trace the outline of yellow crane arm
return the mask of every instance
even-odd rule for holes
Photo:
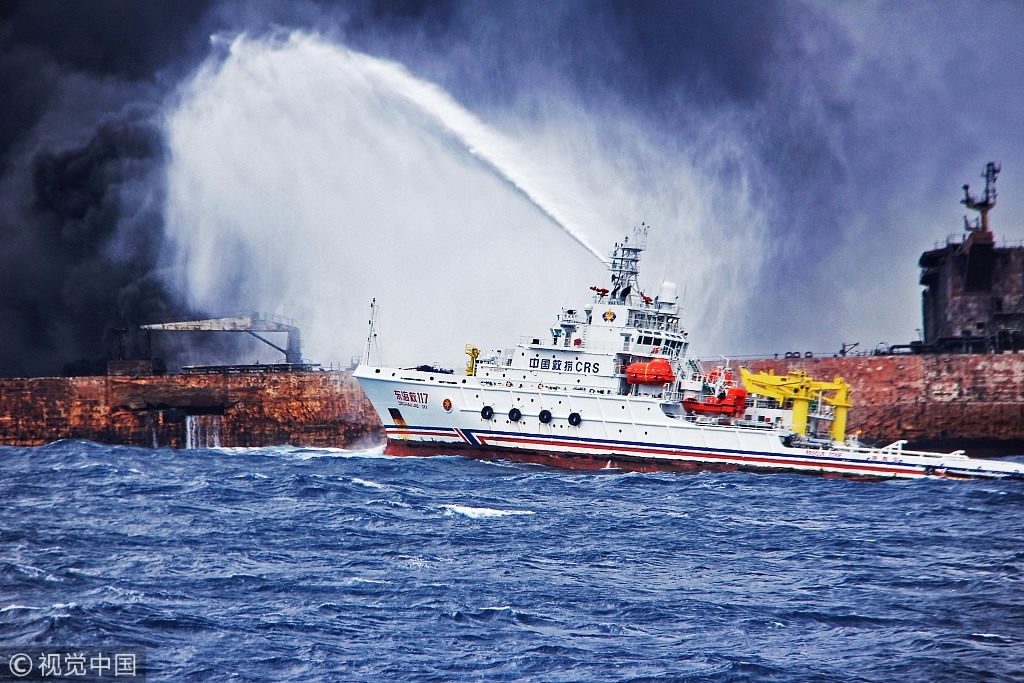
[[[471,345],[465,345],[465,352],[470,358],[468,362],[467,361],[466,372],[467,376],[471,376],[475,375],[476,367],[476,363],[481,353],[480,349]]]
[[[829,382],[815,380],[801,370],[796,370],[786,375],[776,375],[772,372],[760,372],[756,375],[741,367],[741,376],[744,386],[749,392],[777,400],[782,406],[790,399],[793,404],[793,431],[802,435],[806,434],[810,403],[819,397],[833,407],[834,418],[830,434],[834,441],[844,441],[847,419],[847,411],[852,405],[850,397],[850,385],[838,376]],[[836,392],[831,396],[823,395],[823,392]]]

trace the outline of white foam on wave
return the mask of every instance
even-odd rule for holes
[[[235,475],[232,479],[241,479],[245,480],[258,479],[264,479],[262,480],[270,479],[269,475],[267,475],[257,472],[251,472]]]
[[[545,469],[546,465],[540,465],[532,463],[525,463],[509,460],[495,459],[493,460],[477,460],[476,464],[487,467],[493,467],[505,469],[513,469],[520,470],[527,468]]]
[[[112,593],[119,598],[125,598],[129,602],[133,603],[140,602],[146,599],[146,594],[140,591],[121,588],[110,584],[103,586],[103,590],[109,593]]]
[[[282,457],[300,460],[309,460],[319,458],[385,458],[389,459],[396,456],[383,455],[384,446],[380,445],[365,449],[349,450],[351,449],[321,447],[317,448],[284,445],[280,446],[246,447],[236,447],[212,449],[226,454],[259,455],[266,457]]]
[[[45,581],[52,582],[60,582],[64,580],[42,569],[29,565],[13,563],[13,566],[22,573],[33,578],[41,578]]]
[[[22,610],[41,610],[45,608],[34,606],[25,605],[17,604],[13,604],[2,608],[0,608],[0,613],[11,611]]]
[[[354,483],[365,487],[383,490],[390,488],[386,485],[371,481],[354,477],[350,480]]]
[[[349,580],[351,584],[360,583],[372,584],[377,585],[385,585],[390,583],[390,581],[379,579],[375,579],[360,577],[353,577]]]
[[[4,613],[10,611],[17,611],[21,610],[34,611],[42,611],[50,609],[68,609],[77,607],[77,603],[72,602],[70,603],[55,603],[48,607],[43,607],[17,604],[13,604],[0,608],[0,613]]]
[[[88,462],[77,465],[77,469],[89,469],[99,467],[108,467],[116,469],[116,468],[112,463],[102,462]]]
[[[399,508],[412,509],[413,506],[406,502],[384,499],[376,499],[369,501],[368,505],[382,505]]]
[[[457,514],[476,519],[492,518],[517,515],[532,515],[536,512],[528,510],[502,510],[490,508],[465,506],[461,505],[448,504],[440,506],[450,514]]]

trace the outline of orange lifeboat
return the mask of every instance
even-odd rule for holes
[[[675,376],[669,361],[664,358],[656,358],[648,362],[635,362],[626,367],[626,379],[629,384],[663,384],[675,381]]]
[[[743,387],[730,387],[718,396],[708,396],[702,401],[689,397],[683,399],[682,404],[685,411],[690,414],[696,413],[710,415],[728,415],[734,417],[742,417],[744,413],[747,393]]]

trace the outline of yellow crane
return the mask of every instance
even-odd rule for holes
[[[773,371],[766,373],[762,371],[756,375],[741,367],[741,376],[744,385],[748,392],[775,399],[781,405],[792,399],[793,411],[792,428],[797,434],[806,435],[809,410],[811,402],[820,399],[832,406],[834,418],[830,432],[831,438],[835,441],[844,441],[848,409],[853,406],[850,397],[850,385],[838,376],[830,382],[815,380],[801,370],[796,370],[784,375],[775,375]],[[824,392],[834,392],[831,396],[825,395]]]
[[[465,352],[470,358],[466,367],[466,372],[467,376],[474,376],[475,374],[476,362],[480,355],[481,351],[480,349],[471,345],[465,345]]]

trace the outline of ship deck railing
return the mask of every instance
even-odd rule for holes
[[[874,447],[859,445],[850,445],[838,443],[832,445],[832,449],[867,455],[880,455],[884,457],[898,458],[904,456],[930,458],[938,460],[945,459],[969,460],[964,450],[958,450],[948,453],[943,453],[927,451],[921,451],[905,449],[904,446],[908,443],[907,440],[899,440],[882,447]]]

